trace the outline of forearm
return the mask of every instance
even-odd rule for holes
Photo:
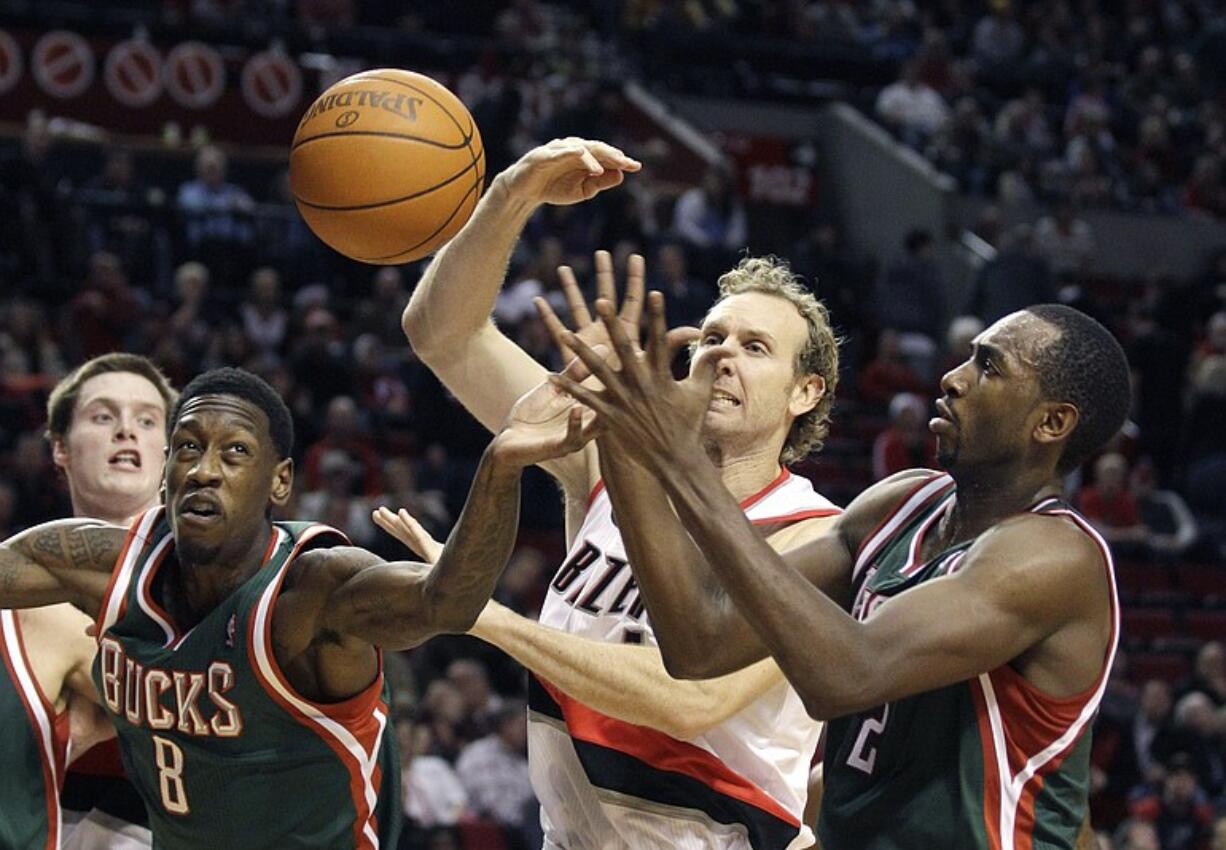
[[[763,657],[760,642],[744,628],[744,621],[731,605],[702,552],[697,547],[654,477],[615,446],[604,442],[599,453],[601,468],[632,566],[669,672],[688,678],[706,676],[714,670],[728,672]],[[712,468],[716,488],[725,488]],[[700,463],[710,466],[705,456]]]
[[[509,654],[527,668],[588,707],[628,723],[649,727],[682,740],[699,735],[736,713],[782,679],[778,666],[766,659],[742,671],[718,679],[699,681],[679,681],[668,675],[659,651],[653,647],[603,642],[562,632],[511,612],[494,603],[481,615],[471,633]]]
[[[109,580],[109,574],[126,536],[124,529],[91,520],[64,520],[36,526],[0,543],[0,608],[28,608],[69,601],[91,617],[97,615],[97,605]]]
[[[535,206],[511,197],[503,174],[494,179],[468,223],[437,255],[427,268],[404,313],[403,326],[413,348],[427,362],[481,330],[489,320],[504,279],[512,251]]]
[[[665,487],[686,529],[704,553],[711,553],[708,562],[732,602],[770,652],[815,718],[829,719],[829,707],[846,701],[844,691],[856,688],[862,647],[856,633],[856,623],[830,598],[789,565],[763,540],[727,489],[719,485],[718,473],[693,463],[686,474],[665,478]]]
[[[498,459],[496,438],[483,455],[460,518],[427,578],[423,596],[428,620],[436,631],[463,632],[471,628],[492,593],[499,577],[512,552],[516,537],[519,512],[521,467],[508,465]]]

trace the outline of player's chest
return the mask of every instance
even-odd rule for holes
[[[594,528],[584,527],[551,582],[542,611],[541,622],[568,632],[602,640],[634,643],[653,642],[644,604],[636,580],[625,553],[624,543],[614,527]]]

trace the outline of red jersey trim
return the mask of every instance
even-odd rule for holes
[[[789,514],[754,519],[750,522],[756,526],[784,523],[791,523],[813,518],[838,516],[843,513],[842,509],[834,508],[805,509]]]
[[[617,720],[588,707],[567,695],[537,675],[538,681],[560,707],[569,733],[572,737],[625,753],[660,770],[676,772],[700,781],[715,792],[754,806],[799,829],[801,821],[760,788],[733,770],[708,751],[692,744],[677,740],[659,731]]]

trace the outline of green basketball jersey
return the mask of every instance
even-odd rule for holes
[[[1110,554],[1100,537],[1067,505],[1054,497],[1032,507],[1030,511],[1079,526],[1101,546],[1110,584],[1112,631],[1100,678],[1084,693],[1059,699],[1038,690],[1008,664],[972,679],[830,721],[827,730],[824,795],[818,826],[824,850],[1057,850],[1071,850],[1087,809],[1091,722],[1104,690],[1118,635],[1118,612]],[[968,541],[921,562],[922,541],[954,503],[956,485],[948,475],[935,475],[918,485],[861,545],[853,572],[853,616],[863,621],[888,600],[928,580],[957,572],[970,546]]]
[[[381,672],[366,690],[341,703],[319,704],[298,694],[278,666],[271,643],[271,619],[281,585],[293,559],[304,549],[345,543],[341,534],[325,526],[299,523],[275,523],[262,568],[191,629],[181,633],[153,594],[157,572],[174,554],[174,538],[160,507],[136,519],[99,615],[99,650],[92,673],[103,703],[116,725],[127,772],[148,806],[155,847],[289,850],[293,848],[395,848],[400,818],[399,763],[389,722],[388,692]]]
[[[12,610],[0,610],[0,742],[0,844],[0,848],[16,850],[54,849],[60,846],[60,810],[58,793],[63,777],[68,745],[67,711],[57,716],[52,705],[43,695],[25,653],[19,620]]]

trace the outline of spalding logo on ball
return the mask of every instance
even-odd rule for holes
[[[320,95],[299,123],[290,152],[290,185],[297,207],[312,230],[328,245],[351,259],[376,264],[402,264],[430,255],[454,235],[470,217],[482,193],[486,160],[479,132],[468,110],[449,90],[426,76],[394,68],[363,71],[337,82]]]

